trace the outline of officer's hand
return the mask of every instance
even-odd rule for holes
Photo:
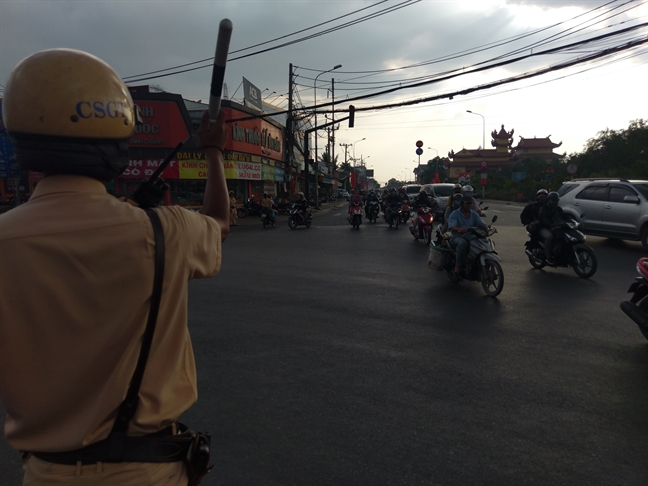
[[[228,128],[225,122],[225,114],[223,110],[220,111],[218,118],[215,123],[210,123],[209,118],[209,114],[206,109],[203,113],[198,131],[198,136],[201,147],[215,147],[223,151],[226,143],[228,132]]]

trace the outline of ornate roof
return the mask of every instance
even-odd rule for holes
[[[559,147],[562,145],[562,141],[557,144],[551,141],[549,136],[545,138],[524,138],[520,136],[520,140],[521,139],[516,147],[513,147],[513,150],[528,148],[542,148],[551,149]]]

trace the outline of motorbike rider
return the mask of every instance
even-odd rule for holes
[[[417,210],[422,207],[426,207],[430,208],[433,214],[437,206],[437,203],[435,199],[429,197],[429,194],[423,189],[421,189],[418,195],[413,204],[414,210],[412,214],[412,222],[413,226],[416,226],[418,219],[418,215]]]
[[[448,226],[452,232],[451,245],[455,248],[456,256],[456,264],[454,270],[455,276],[461,276],[464,270],[469,249],[470,241],[477,239],[477,236],[469,232],[469,228],[476,227],[486,229],[488,228],[476,211],[472,210],[474,199],[469,196],[463,196],[462,201],[461,208],[452,212],[448,221]]]
[[[545,204],[548,193],[547,189],[539,189],[536,194],[536,200],[532,203],[528,204],[523,210],[520,216],[521,223],[525,225],[533,244],[536,246],[540,230],[538,215],[541,207]]]
[[[377,195],[373,189],[372,188],[366,198],[365,211],[366,217],[369,218],[369,210],[371,205],[369,204],[373,201],[374,202],[378,202],[379,204],[379,199]]]
[[[471,209],[475,211],[481,216],[485,215],[484,214],[479,204],[475,199],[474,201],[474,191],[473,187],[469,185],[466,185],[462,187],[462,193],[464,197],[468,197],[473,198],[473,205]]]
[[[454,211],[461,208],[461,204],[463,196],[460,187],[458,192],[453,193],[453,195],[448,198],[448,203],[444,215],[444,221],[442,229],[442,234],[448,230],[448,222],[451,214]]]
[[[304,222],[307,216],[309,209],[309,204],[305,197],[303,192],[299,192],[297,195],[297,200],[295,201],[295,205],[297,209],[297,214],[296,212],[297,217],[300,221],[298,222]]]
[[[402,204],[410,204],[410,200],[408,195],[404,186],[403,186],[399,189],[399,193],[398,193],[400,200]]]
[[[551,192],[547,195],[546,202],[539,210],[538,217],[540,228],[539,235],[544,239],[547,263],[551,265],[555,264],[553,243],[554,237],[560,236],[562,231],[557,227],[562,223],[570,219],[564,212],[559,205],[560,195],[556,192]]]
[[[362,200],[362,199],[357,189],[354,189],[353,194],[349,196],[348,205],[348,217],[350,220],[351,216],[351,208],[358,205],[361,209],[363,205]]]
[[[389,212],[390,213],[392,208],[399,207],[402,201],[401,196],[397,193],[395,188],[390,188],[389,194],[384,202],[386,203],[385,212],[386,219]]]
[[[275,218],[275,214],[273,209],[275,206],[274,202],[270,196],[264,192],[263,197],[263,198],[261,203],[263,212],[273,219]]]

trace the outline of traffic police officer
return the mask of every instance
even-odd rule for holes
[[[155,250],[153,225],[143,210],[108,194],[103,183],[115,178],[129,165],[128,142],[136,125],[136,109],[126,86],[110,65],[89,54],[71,49],[56,49],[39,52],[21,61],[10,74],[4,91],[3,120],[13,140],[17,159],[23,168],[45,173],[28,202],[0,216],[0,396],[7,412],[4,434],[14,449],[33,452],[25,462],[24,484],[138,484],[187,484],[188,474],[183,461],[161,462],[124,457],[122,462],[66,463],[55,458],[70,457],[78,450],[108,437],[136,366],[151,302]],[[187,280],[210,277],[220,270],[222,241],[228,236],[229,207],[222,153],[227,135],[222,111],[217,123],[211,124],[205,111],[198,134],[209,166],[202,215],[176,206],[155,208],[164,228],[165,270],[161,302],[151,350],[139,392],[139,404],[126,432],[129,437],[176,436],[176,419],[197,400],[195,363],[187,325]]]

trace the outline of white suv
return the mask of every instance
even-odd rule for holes
[[[593,178],[589,179],[577,179],[563,183],[558,192],[560,196],[560,205],[566,213],[582,222],[581,231],[589,235],[641,241],[644,249],[648,251],[648,181],[606,178],[602,179]]]

